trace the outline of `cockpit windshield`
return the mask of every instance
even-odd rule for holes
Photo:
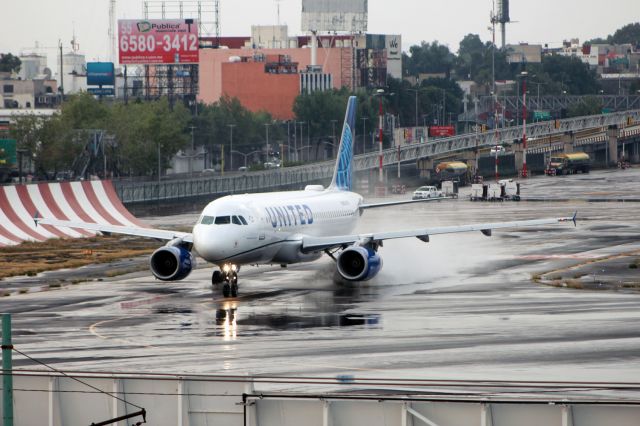
[[[240,215],[226,216],[211,216],[203,215],[200,221],[200,224],[205,225],[213,225],[211,224],[220,225],[225,225],[229,224],[240,225],[248,225],[247,221],[244,217]]]
[[[215,225],[231,224],[231,217],[229,216],[217,216],[215,219]]]

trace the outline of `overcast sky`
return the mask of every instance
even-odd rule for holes
[[[24,50],[33,50],[33,46],[55,47],[60,39],[68,50],[74,29],[81,53],[86,54],[87,60],[107,60],[109,55],[108,36],[109,0],[3,0],[0,16],[0,52],[20,53]],[[640,21],[640,0],[510,0],[510,17],[515,22],[507,26],[507,43],[527,42],[533,44],[546,44],[557,47],[565,39],[578,38],[582,41],[593,37],[605,37],[624,25]],[[436,40],[449,46],[452,51],[457,51],[460,40],[468,33],[479,34],[482,40],[490,40],[491,34],[488,29],[492,0],[368,0],[369,14],[368,33],[402,34],[402,46],[405,51],[412,45]],[[223,36],[250,35],[251,25],[273,25],[277,23],[277,0],[220,0],[221,32]],[[280,0],[280,22],[289,25],[289,35],[298,35],[300,31],[301,0]],[[117,0],[116,17],[134,19],[143,17],[143,0]],[[40,51],[52,56],[54,52],[50,50]],[[499,31],[495,42],[500,43]]]

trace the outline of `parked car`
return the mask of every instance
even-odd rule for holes
[[[492,155],[500,155],[505,153],[506,152],[505,148],[501,145],[496,145],[491,148],[490,153]]]
[[[418,199],[435,198],[442,197],[443,195],[442,191],[438,190],[435,186],[423,186],[416,189],[413,193],[412,199],[416,200]]]

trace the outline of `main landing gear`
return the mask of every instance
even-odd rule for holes
[[[226,264],[222,266],[222,270],[214,270],[212,276],[212,285],[223,284],[222,293],[224,297],[237,297],[238,293],[238,275],[239,267],[236,265]]]

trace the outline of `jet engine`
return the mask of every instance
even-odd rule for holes
[[[159,279],[165,281],[174,281],[181,280],[187,277],[196,265],[195,259],[191,252],[185,248],[180,246],[163,246],[155,251],[150,258],[150,269],[154,276]]]
[[[351,281],[365,281],[374,278],[382,267],[383,262],[379,255],[372,249],[361,246],[353,246],[342,251],[338,256],[336,260],[338,273],[345,279]]]

